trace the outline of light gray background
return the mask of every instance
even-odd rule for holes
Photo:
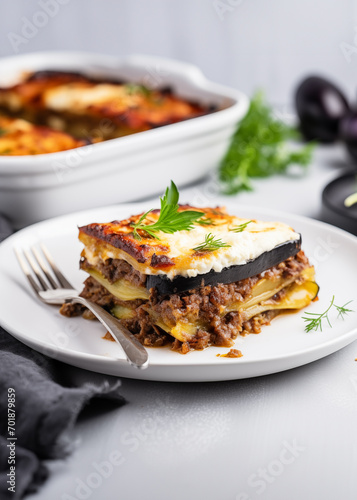
[[[80,420],[74,432],[75,451],[67,460],[51,463],[51,476],[42,489],[28,500],[68,500],[79,499],[76,489],[81,482],[88,482],[96,471],[97,464],[108,460],[113,449],[122,452],[125,462],[83,496],[92,500],[182,499],[266,500],[355,499],[357,488],[356,470],[357,462],[356,427],[357,388],[356,342],[339,352],[320,361],[295,370],[267,377],[213,384],[175,384],[151,383],[122,379],[122,390],[129,403],[126,407],[110,412],[93,408]],[[356,93],[357,45],[357,2],[352,0],[176,0],[62,0],[57,13],[17,47],[18,53],[45,50],[75,49],[122,55],[140,53],[172,57],[197,64],[210,79],[237,87],[250,95],[255,88],[263,87],[272,102],[283,105],[290,103],[293,90],[300,78],[312,72],[323,74],[338,81],[351,98]],[[289,195],[291,179],[262,179],[255,182],[255,192],[241,195],[238,202],[261,205],[311,216],[318,216],[322,186],[337,174],[345,155],[342,147],[326,148],[317,150],[315,161],[306,177],[294,182],[295,195],[293,201]],[[41,20],[39,0],[3,1],[1,1],[0,56],[15,55],[15,48],[9,37],[10,32],[22,37],[25,23]],[[276,467],[272,483],[265,481],[262,493],[249,480],[264,468]],[[295,441],[300,448],[293,461],[277,470],[280,454]],[[185,199],[208,196],[210,184],[204,184],[182,194]],[[279,192],[279,198],[269,195]]]
[[[338,82],[351,99],[356,93],[357,59],[357,2],[352,0],[119,0],[15,0],[1,3],[0,56],[43,50],[75,49],[122,55],[140,53],[164,56],[185,60],[198,65],[210,79],[237,87],[250,95],[256,87],[265,89],[270,100],[276,104],[290,103],[295,86],[302,77],[313,72],[328,76]],[[52,6],[52,17],[45,14],[44,5]],[[24,38],[16,43],[13,35]],[[34,26],[31,33],[30,23]]]

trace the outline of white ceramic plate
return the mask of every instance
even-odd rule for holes
[[[119,345],[102,338],[105,332],[100,323],[87,321],[82,318],[65,318],[60,315],[57,308],[42,304],[33,294],[15,259],[13,247],[25,248],[42,241],[47,245],[61,269],[72,283],[80,289],[86,274],[78,269],[78,264],[81,245],[77,240],[77,227],[91,222],[100,222],[123,218],[152,207],[142,204],[131,204],[98,209],[64,216],[36,224],[18,232],[0,245],[0,324],[22,342],[43,353],[72,365],[103,373],[139,379],[186,382],[229,380],[264,375],[289,369],[303,365],[328,355],[347,345],[357,338],[357,313],[351,313],[343,320],[337,318],[335,311],[331,311],[332,329],[326,323],[323,331],[305,333],[304,328],[303,311],[278,317],[258,335],[251,335],[237,339],[234,347],[242,351],[243,357],[234,359],[217,357],[218,353],[228,352],[227,348],[211,347],[205,350],[181,355],[166,348],[150,349],[150,367],[146,370],[137,370],[128,365]],[[355,300],[353,309],[357,309],[357,238],[332,226],[302,217],[259,209],[230,205],[229,211],[243,217],[287,222],[302,234],[304,250],[316,267],[317,280],[321,288],[319,301],[314,303],[307,309],[311,312],[322,312],[328,305],[334,294],[338,305],[342,305],[351,299]]]

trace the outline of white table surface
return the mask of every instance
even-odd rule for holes
[[[50,462],[51,477],[37,494],[27,496],[28,500],[71,500],[75,499],[116,500],[186,500],[203,499],[246,500],[250,499],[279,500],[353,500],[357,497],[357,341],[338,352],[314,363],[282,373],[257,378],[226,382],[185,384],[150,382],[122,379],[122,393],[129,403],[121,408],[110,408],[99,401],[86,409],[72,433],[75,450],[65,461]],[[344,151],[338,147],[318,148],[314,163],[305,176],[292,178],[280,177],[255,182],[255,191],[237,196],[237,203],[266,207],[319,218],[322,187],[339,173],[345,162]],[[181,192],[181,200],[207,204],[214,202],[215,186],[214,181],[205,181]],[[103,376],[68,367],[74,378],[99,379]]]

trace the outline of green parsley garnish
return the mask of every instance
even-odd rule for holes
[[[342,306],[339,306],[334,303],[335,297],[333,296],[331,301],[327,309],[321,314],[317,313],[313,313],[305,311],[305,314],[309,315],[302,318],[306,323],[305,331],[309,332],[313,330],[316,331],[319,329],[322,331],[322,323],[325,319],[331,328],[332,326],[328,314],[331,308],[334,307],[338,310],[338,317],[344,319],[344,315],[348,314],[350,312],[355,312],[352,310],[345,307],[353,301],[351,300]]]
[[[206,252],[214,251],[220,248],[227,247],[231,247],[231,245],[224,243],[222,240],[210,233],[206,235],[205,240],[203,243],[192,249],[195,251],[202,251],[200,252],[208,251]]]
[[[252,98],[249,110],[247,114],[240,123],[229,148],[219,167],[219,177],[223,191],[227,194],[235,194],[243,190],[252,190],[250,178],[261,177],[266,177],[285,172],[291,164],[298,164],[306,167],[311,161],[314,144],[309,144],[297,150],[287,147],[286,140],[295,139],[299,137],[297,129],[287,125],[275,117],[272,109],[264,100],[262,93],[258,92]]]
[[[250,220],[235,227],[229,230],[236,233],[238,233],[244,231],[244,230],[248,225],[254,221]]]
[[[153,209],[149,210],[141,216],[139,220],[136,224],[132,224],[134,238],[141,240],[138,230],[144,231],[153,238],[160,240],[156,233],[161,232],[172,234],[178,231],[185,230],[189,230],[193,229],[193,223],[202,217],[205,213],[197,211],[187,210],[179,212],[178,207],[179,193],[177,188],[173,181],[171,181],[171,186],[167,188],[165,194],[160,200],[161,206],[159,218],[155,223],[147,225],[143,224],[148,215]]]

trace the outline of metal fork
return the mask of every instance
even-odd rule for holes
[[[44,259],[38,250],[33,246],[31,247],[32,255],[24,249],[22,254],[18,249],[14,249],[21,268],[35,293],[44,303],[48,304],[61,305],[65,302],[71,302],[80,304],[86,307],[91,311],[110,333],[115,341],[119,343],[123,349],[130,364],[141,369],[147,368],[148,364],[148,354],[146,350],[130,331],[120,324],[118,320],[96,303],[79,296],[79,294],[64,276],[58,268],[48,250],[43,244],[39,244],[53,274],[57,278],[57,282],[52,275]],[[30,267],[27,266],[26,259]],[[31,270],[36,277],[32,275]]]

